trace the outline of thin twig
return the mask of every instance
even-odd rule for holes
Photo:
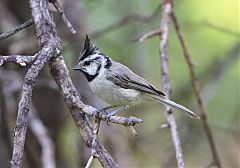
[[[49,0],[53,5],[56,9],[62,18],[64,22],[71,32],[73,34],[77,33],[76,32],[76,31],[70,22],[67,18],[65,14],[63,9],[57,0]]]
[[[171,90],[168,67],[168,55],[167,44],[168,38],[169,26],[170,16],[173,10],[173,1],[171,0],[163,0],[162,7],[162,15],[160,25],[161,38],[160,39],[160,49],[161,65],[161,69],[163,86],[163,90],[167,97],[168,98],[169,98]],[[166,108],[165,115],[170,126],[172,138],[175,148],[176,152],[176,156],[178,167],[179,168],[184,168],[184,162],[183,158],[181,145],[176,123],[174,116],[172,113],[170,106],[166,106]]]
[[[4,62],[13,62],[21,65],[22,66],[26,66],[27,64],[31,64],[36,60],[36,56],[35,55],[33,56],[16,55],[14,55],[4,56],[0,55],[0,66],[3,65]]]
[[[136,131],[133,126],[127,126],[131,133],[135,136],[137,136],[138,135]]]
[[[33,19],[32,18],[28,20],[19,26],[7,32],[0,35],[0,41],[11,36],[15,34],[21,30],[32,25],[33,23]]]
[[[94,159],[94,156],[91,155],[85,167],[86,168],[90,168],[91,165]]]
[[[172,16],[172,18],[176,31],[182,47],[185,59],[189,68],[190,76],[191,76],[191,80],[194,92],[200,113],[202,124],[204,129],[207,136],[211,151],[214,164],[219,168],[221,168],[221,161],[220,161],[216,146],[212,133],[207,120],[207,116],[205,110],[200,94],[200,87],[199,82],[192,63],[192,58],[187,48],[181,30],[176,16],[173,11]]]
[[[158,35],[162,34],[161,33],[160,29],[155,29],[157,30],[153,30],[147,33],[143,34],[143,35],[136,39],[133,40],[135,41],[142,42],[154,36]]]

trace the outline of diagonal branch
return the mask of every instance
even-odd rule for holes
[[[33,24],[33,19],[32,18],[28,20],[19,26],[15,28],[14,29],[0,35],[0,41],[11,36],[15,34],[21,30],[30,26]]]
[[[153,30],[147,33],[143,34],[143,35],[136,39],[133,40],[135,41],[142,42],[154,36],[158,35],[162,34],[161,33],[160,29],[155,29],[157,30]]]
[[[49,0],[49,2],[51,2],[58,12],[59,14],[62,18],[64,22],[71,32],[73,34],[77,33],[76,32],[76,31],[70,22],[67,18],[65,14],[63,9],[57,0]]]
[[[55,80],[60,89],[60,91],[69,110],[70,111],[76,125],[80,130],[80,132],[87,146],[90,147],[92,146],[93,135],[92,128],[88,119],[84,112],[81,110],[83,110],[85,106],[80,100],[79,95],[70,78],[68,70],[62,56],[53,59],[49,64],[51,70],[51,74],[52,76]],[[111,167],[115,168],[118,167],[114,162],[111,156],[106,150],[102,144],[100,143],[98,139],[96,141],[96,145],[97,149],[96,150],[98,155],[98,159],[103,167],[111,168]]]
[[[205,109],[200,94],[200,87],[198,79],[196,74],[194,70],[194,66],[192,62],[192,58],[187,48],[181,31],[180,28],[177,18],[173,11],[172,16],[172,18],[176,31],[182,47],[185,59],[188,65],[191,78],[191,80],[193,88],[200,114],[203,127],[207,136],[208,141],[210,146],[211,151],[213,160],[213,164],[217,166],[218,168],[222,168],[221,163],[217,150],[215,142],[213,137],[212,132],[209,126]]]
[[[161,65],[161,69],[163,86],[163,90],[167,97],[169,98],[171,90],[168,67],[168,54],[167,47],[169,26],[170,16],[173,10],[173,1],[171,0],[163,0],[162,7],[162,15],[160,25],[161,38],[160,39],[160,49]],[[180,139],[179,137],[176,123],[175,118],[169,106],[166,106],[166,109],[165,114],[168,122],[170,126],[172,138],[175,147],[176,153],[176,157],[178,165],[178,168],[184,168],[184,163],[181,146]]]
[[[51,57],[53,54],[54,49],[55,51],[55,46],[51,46],[53,48],[45,47],[37,54],[37,60],[33,63],[31,67],[27,72],[24,79],[23,90],[19,104],[18,111],[17,119],[15,128],[14,133],[13,154],[12,153],[11,167],[14,168],[18,168],[22,167],[22,163],[24,147],[26,135],[27,125],[28,112],[30,111],[30,108],[32,93],[33,86],[37,77],[39,73],[47,62]]]

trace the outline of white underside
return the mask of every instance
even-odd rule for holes
[[[94,79],[94,80],[90,82],[90,87],[94,94],[98,96],[99,98],[103,100],[107,103],[113,105],[134,105],[139,104],[143,101],[142,96],[139,91],[128,89],[121,88],[105,78],[100,78],[99,76]]]

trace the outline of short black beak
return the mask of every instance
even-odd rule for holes
[[[81,69],[78,63],[73,69],[73,70],[77,70],[76,71]]]

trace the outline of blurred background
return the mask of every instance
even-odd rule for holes
[[[239,94],[240,82],[239,77],[240,69],[239,65],[240,47],[240,2],[236,0],[204,0],[198,1],[183,0],[174,2],[174,10],[180,23],[187,46],[193,57],[193,62],[197,65],[195,69],[200,81],[202,98],[205,106],[209,122],[223,166],[227,168],[235,168],[240,167],[240,113]],[[90,36],[91,40],[99,47],[101,51],[115,60],[129,66],[132,70],[152,83],[156,88],[161,89],[159,46],[159,37],[154,37],[142,43],[134,42],[136,38],[147,32],[159,27],[161,11],[160,0],[121,0],[68,0],[61,2],[68,18],[77,30],[77,35],[71,34],[57,13],[53,11],[54,19],[56,23],[59,35],[62,39],[64,47],[64,57],[75,85],[81,94],[83,102],[98,108],[104,107],[106,104],[95,97],[90,90],[84,77],[79,73],[72,71],[81,50],[86,33]],[[84,167],[90,155],[90,150],[85,146],[68,110],[65,106],[55,83],[50,76],[48,67],[45,67],[35,85],[33,95],[33,111],[30,115],[25,149],[24,167],[44,167],[41,158],[46,138],[57,167],[64,168]],[[162,129],[161,125],[166,123],[163,106],[156,103],[146,103],[119,114],[125,116],[135,116],[145,121],[135,127],[138,133],[137,137],[133,136],[129,130],[122,126],[110,123],[109,127],[103,121],[100,131],[100,138],[103,143],[120,167],[133,168],[176,167],[175,152],[173,146],[169,129]],[[13,131],[15,125],[17,108],[21,91],[23,77],[29,67],[21,67],[11,63],[0,66],[0,167],[9,167],[9,162],[11,158]],[[193,120],[180,113],[176,112],[176,116],[186,167],[195,168],[205,167],[211,163],[211,152],[200,120]],[[172,90],[171,99],[190,108],[194,111],[198,112],[194,97],[187,65],[183,56],[182,50],[174,28],[171,22],[169,36],[169,67]],[[7,39],[0,41],[0,55],[6,55],[15,54],[32,55],[39,50],[35,33],[34,27],[32,26]],[[0,0],[0,33],[5,32],[19,25],[31,17],[28,1]],[[100,167],[99,162],[95,161],[93,167]]]

